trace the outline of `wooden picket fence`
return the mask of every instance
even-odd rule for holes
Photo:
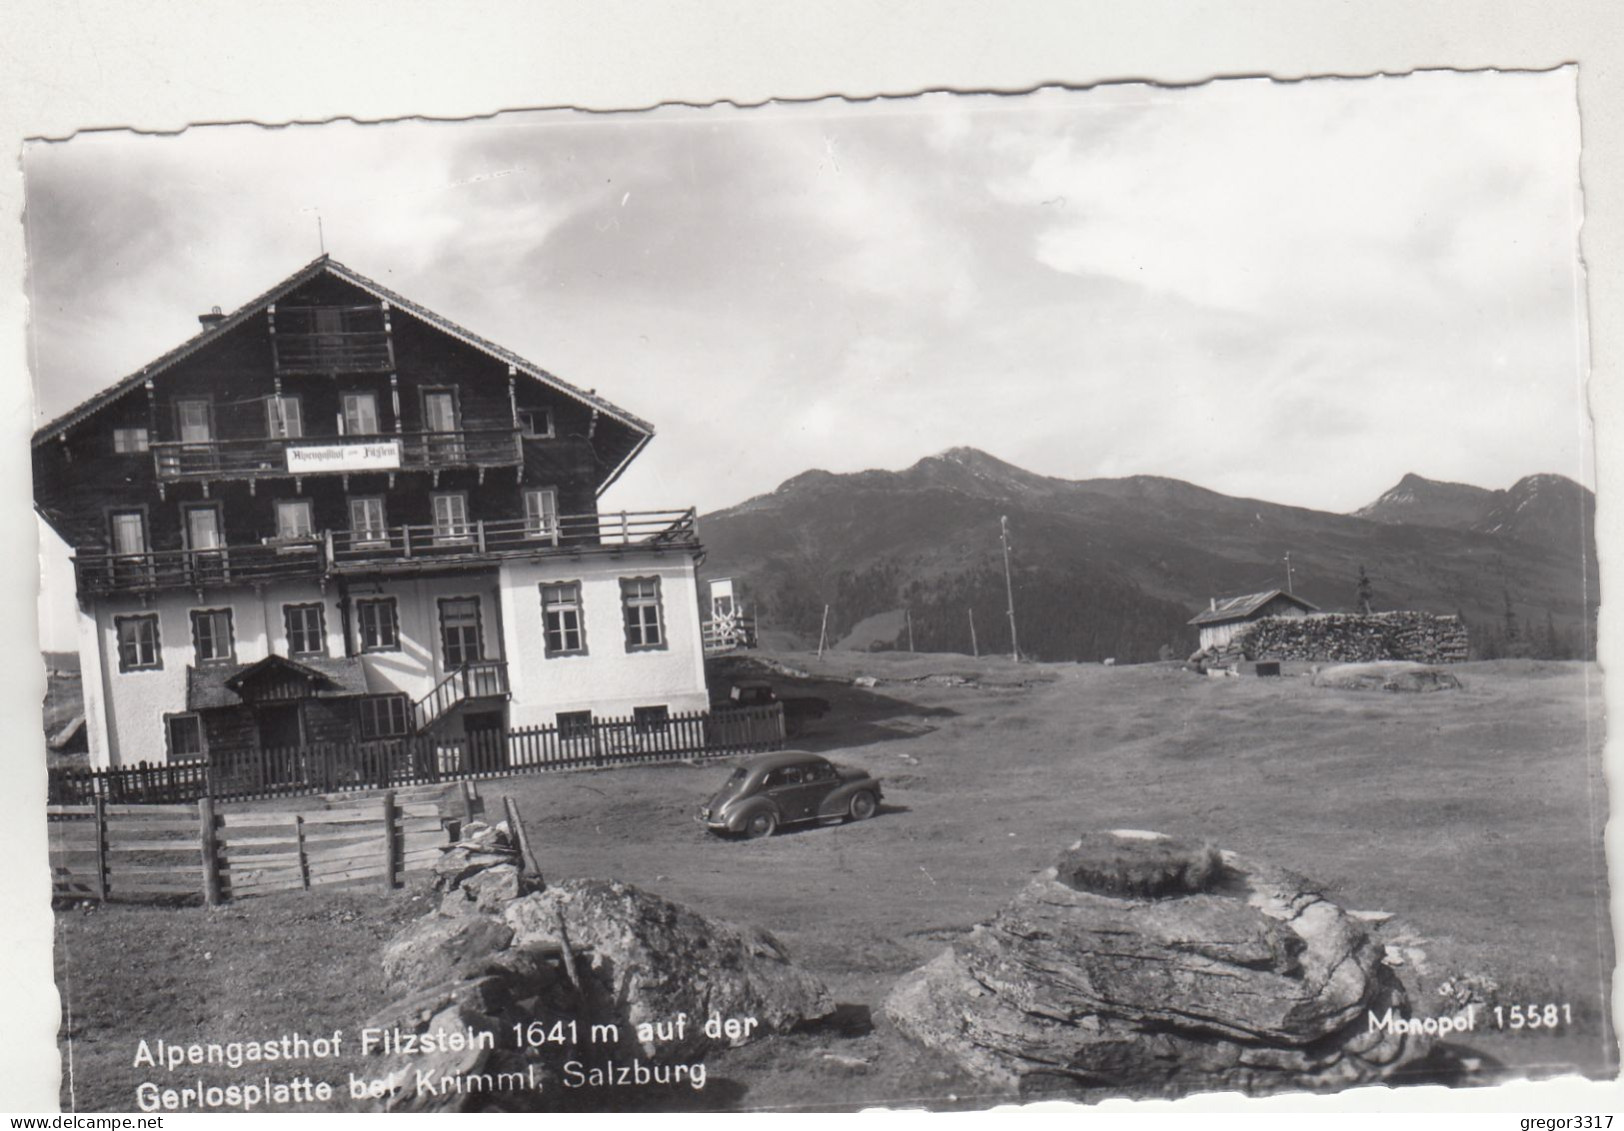
[[[509,730],[478,731],[454,737],[430,733],[372,742],[323,744],[245,751],[228,759],[168,765],[139,765],[102,770],[50,769],[48,801],[58,805],[85,805],[99,800],[117,805],[189,802],[202,798],[237,800],[395,788],[537,772],[597,768],[725,756],[782,749],[786,733],[782,704],[679,714],[655,721],[608,717],[564,729],[555,726]]]
[[[351,794],[315,799],[298,809],[219,805],[207,796],[191,804],[113,804],[99,798],[87,805],[48,806],[49,853],[54,895],[60,898],[151,902],[199,897],[207,904],[271,891],[303,889],[353,880],[374,879],[393,889],[407,872],[432,869],[448,839],[448,818],[476,811],[472,785],[451,790],[387,791],[369,798]]]

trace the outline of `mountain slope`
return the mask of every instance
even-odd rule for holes
[[[978,646],[990,652],[1010,647],[999,518],[1010,519],[1014,595],[1021,649],[1047,659],[1144,659],[1191,651],[1195,634],[1183,623],[1213,597],[1285,586],[1288,552],[1295,592],[1328,611],[1352,608],[1360,566],[1373,578],[1376,607],[1461,611],[1476,625],[1500,624],[1508,594],[1522,624],[1550,622],[1569,635],[1588,622],[1584,579],[1594,594],[1594,564],[1582,496],[1576,503],[1547,476],[1536,476],[1529,492],[1448,491],[1459,507],[1431,503],[1408,512],[1431,522],[1404,521],[1400,499],[1380,511],[1384,518],[1341,515],[1222,495],[1178,480],[1150,476],[1072,481],[1037,475],[974,449],[956,448],[899,471],[806,472],[742,504],[704,517],[707,576],[734,576],[757,604],[762,623],[816,641],[825,603],[830,606],[830,639],[839,639],[864,618],[908,607],[920,649],[971,651],[969,620],[975,616]],[[1496,529],[1471,529],[1489,519],[1497,503],[1509,504]],[[1464,504],[1473,498],[1490,504],[1468,516]]]
[[[1470,529],[1496,501],[1497,492],[1471,485],[1431,480],[1411,473],[1372,503],[1354,512],[1355,516],[1383,523],[1437,526],[1452,529]]]

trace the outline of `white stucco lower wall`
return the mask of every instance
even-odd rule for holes
[[[447,675],[440,632],[440,599],[461,597],[478,599],[482,659],[504,659],[503,630],[497,572],[493,569],[429,578],[387,578],[349,586],[353,619],[356,601],[382,597],[395,599],[398,619],[399,648],[362,654],[369,692],[380,694],[401,692],[418,701]],[[358,652],[361,643],[358,622],[354,628]]]
[[[438,577],[382,579],[349,585],[352,623],[355,600],[382,596],[396,599],[399,648],[362,654],[370,693],[399,692],[420,700],[447,674],[440,636],[439,601],[449,596],[479,599],[482,657],[509,662],[510,727],[554,725],[560,712],[591,711],[597,717],[625,717],[638,707],[664,706],[673,713],[703,710],[708,706],[694,564],[689,554],[648,552],[505,564],[499,568]],[[284,604],[322,604],[327,657],[345,656],[344,624],[337,589],[294,583],[207,592],[201,602],[195,592],[160,594],[145,602],[136,597],[101,599],[80,617],[80,649],[91,765],[98,768],[168,760],[164,716],[186,711],[187,668],[196,664],[190,613],[200,609],[231,609],[235,664],[288,654]],[[541,585],[563,581],[581,582],[587,650],[584,655],[547,657],[542,625]],[[665,646],[644,652],[627,650],[620,586],[621,577],[659,577]],[[120,672],[116,617],[147,614],[158,616],[161,666]]]
[[[637,707],[664,706],[673,714],[708,708],[694,562],[689,554],[645,552],[611,556],[585,556],[580,559],[505,563],[499,578],[511,694],[509,725],[516,728],[554,725],[560,712],[590,711],[597,717],[629,717]],[[541,596],[542,585],[573,581],[581,584],[586,654],[549,657],[546,652]],[[620,580],[632,577],[659,577],[665,647],[647,651],[627,649]]]
[[[287,655],[284,604],[322,604],[327,656],[344,656],[342,625],[335,596],[308,585],[292,583],[255,589],[246,587],[208,591],[200,602],[195,592],[162,593],[145,602],[136,597],[100,599],[81,619],[80,655],[86,696],[86,721],[93,768],[168,761],[164,715],[186,711],[186,669],[196,663],[191,627],[191,612],[202,609],[231,609],[235,663],[253,663],[273,653]],[[116,617],[156,613],[158,618],[161,667],[120,671]],[[89,674],[100,666],[104,691],[97,704],[104,717],[100,727],[93,722]]]

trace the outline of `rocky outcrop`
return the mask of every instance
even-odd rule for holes
[[[438,910],[404,928],[381,952],[384,985],[397,997],[363,1026],[393,1043],[373,1042],[379,1058],[370,1068],[373,1106],[388,1111],[549,1110],[563,1098],[580,1105],[625,1103],[626,1096],[560,1091],[568,1061],[588,1066],[630,1057],[650,1067],[702,1060],[706,1050],[782,1031],[835,1012],[824,985],[794,966],[778,941],[761,929],[720,922],[632,886],[608,881],[566,880],[536,892],[540,881],[523,873],[502,826],[478,827],[445,852],[435,883],[443,893]]]
[[[1216,1089],[1338,1089],[1379,1078],[1425,1052],[1423,1039],[1369,1026],[1369,1014],[1407,1016],[1405,993],[1363,926],[1298,876],[1223,853],[1211,868],[1210,845],[1180,845],[1156,834],[1123,832],[1085,837],[990,920],[897,985],[884,1007],[900,1031],[957,1059],[964,1067],[994,1083],[1030,1094],[1097,1085],[1128,1094],[1164,1095]]]
[[[783,1031],[833,1013],[836,1005],[821,981],[795,967],[781,944],[768,931],[715,920],[629,885],[611,881],[570,880],[510,903],[503,914],[517,946],[570,947],[576,956],[577,977],[592,1013],[617,1021],[627,1054],[693,1056],[718,1043],[700,1030],[712,1016],[753,1019],[755,1024],[732,1043]],[[682,1014],[689,1021],[683,1033],[653,1043],[638,1040],[638,1026],[675,1019]]]

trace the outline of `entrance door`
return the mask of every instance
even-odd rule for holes
[[[463,721],[469,750],[471,768],[478,772],[488,772],[506,768],[504,724],[504,716],[502,711],[476,712],[465,712]]]
[[[268,783],[300,781],[302,772],[300,748],[304,740],[301,709],[298,703],[259,706],[255,712],[261,753]]]

